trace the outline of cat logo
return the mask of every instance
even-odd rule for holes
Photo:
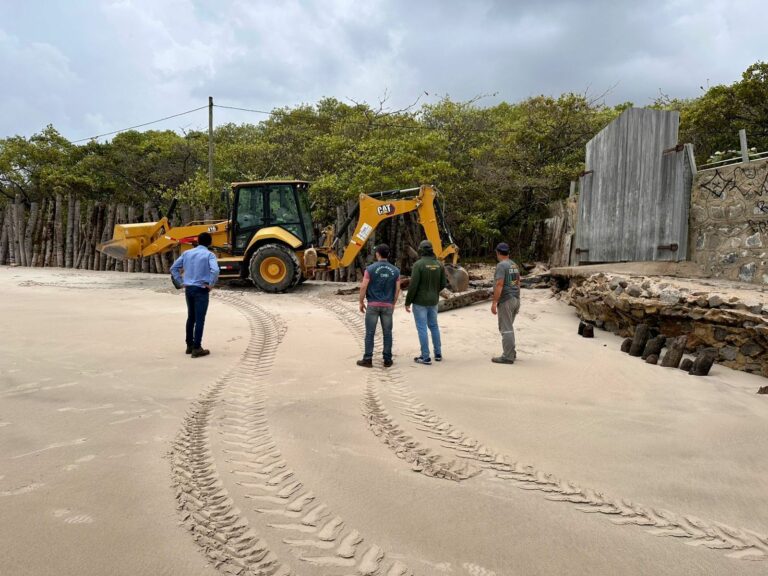
[[[390,215],[395,213],[395,206],[392,204],[387,204],[377,207],[377,211],[378,215]]]

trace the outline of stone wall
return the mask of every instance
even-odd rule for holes
[[[704,274],[711,277],[761,284],[768,283],[768,160],[739,164],[701,172],[696,176],[691,196],[690,229],[691,260],[702,266]]]
[[[670,337],[686,335],[688,353],[711,347],[717,350],[717,362],[731,368],[768,377],[768,306],[764,294],[755,290],[753,294],[736,296],[714,292],[703,285],[697,285],[685,280],[677,283],[671,279],[627,276],[599,273],[586,277],[569,279],[570,287],[562,294],[575,309],[581,319],[621,336],[631,336],[638,324],[647,324],[655,333]]]

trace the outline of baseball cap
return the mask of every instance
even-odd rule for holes
[[[498,244],[497,245],[495,249],[495,250],[500,253],[504,254],[508,254],[510,250],[509,244],[502,242]]]

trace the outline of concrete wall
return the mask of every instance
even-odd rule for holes
[[[705,276],[755,283],[768,283],[768,161],[758,161],[700,172],[696,175],[691,197],[691,217],[690,228],[691,260],[702,266]]]

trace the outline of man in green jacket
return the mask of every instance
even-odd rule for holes
[[[405,304],[406,311],[410,313],[412,304],[415,322],[420,342],[421,354],[414,358],[414,362],[427,365],[431,364],[428,335],[427,330],[431,333],[435,361],[442,361],[440,332],[437,319],[439,295],[440,291],[446,287],[447,281],[444,268],[435,256],[432,244],[428,241],[422,241],[419,246],[418,251],[421,258],[414,264]]]

